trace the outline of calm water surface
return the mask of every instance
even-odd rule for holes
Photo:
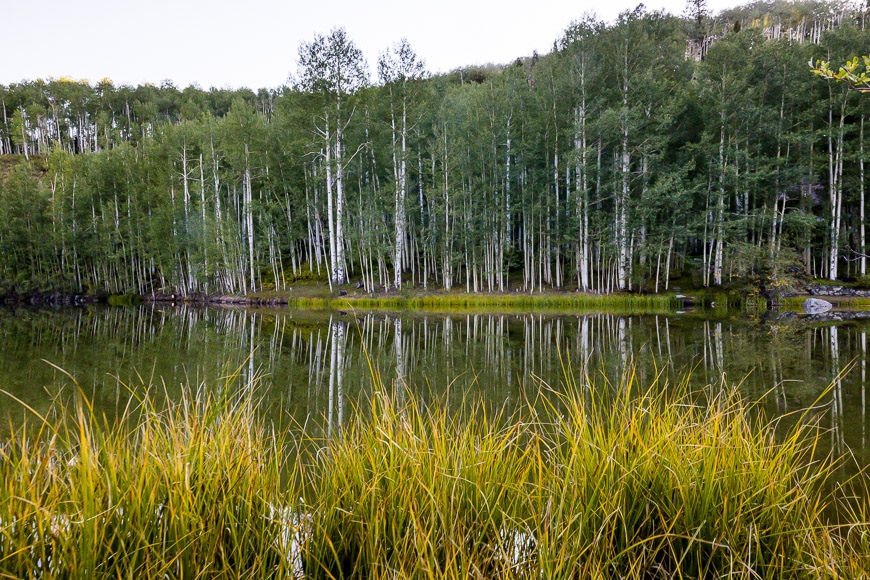
[[[40,412],[47,410],[53,397],[69,395],[73,390],[70,373],[103,413],[111,414],[128,400],[130,392],[149,386],[176,397],[183,382],[219,388],[227,375],[239,370],[238,388],[251,377],[260,377],[260,389],[274,417],[292,419],[328,434],[361,407],[374,390],[371,369],[380,374],[384,385],[402,397],[413,396],[453,405],[478,395],[495,409],[515,405],[537,391],[542,380],[557,391],[565,386],[565,372],[593,374],[597,388],[609,388],[602,376],[616,383],[624,369],[633,363],[644,384],[661,372],[674,379],[690,371],[695,384],[737,383],[748,398],[760,399],[768,416],[784,415],[819,402],[824,424],[831,428],[829,442],[835,453],[853,452],[861,464],[870,463],[866,406],[868,323],[811,324],[804,321],[766,322],[689,313],[653,316],[510,314],[362,314],[146,306],[117,308],[95,307],[52,310],[0,309],[0,387]],[[0,393],[0,412],[15,422],[24,414],[20,404]]]

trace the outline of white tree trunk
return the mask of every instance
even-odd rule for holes
[[[842,184],[843,150],[844,129],[846,98],[844,97],[840,108],[839,125],[835,143],[833,137],[833,107],[829,107],[828,139],[829,151],[829,191],[831,207],[831,218],[829,226],[829,240],[830,246],[828,276],[830,280],[837,280],[838,276],[839,246],[839,239],[842,214]]]
[[[590,286],[589,275],[589,266],[588,193],[586,120],[585,97],[585,78],[581,72],[581,89],[584,93],[583,101],[575,114],[575,149],[577,156],[575,184],[576,191],[575,196],[576,217],[578,222],[577,254],[576,258],[578,273],[578,288],[584,292],[588,291]]]
[[[622,87],[623,107],[621,118],[622,128],[621,165],[620,169],[622,178],[621,191],[617,194],[616,213],[617,265],[617,286],[619,290],[626,290],[630,255],[629,244],[627,207],[629,202],[630,186],[630,165],[631,161],[629,149],[628,104],[628,53],[627,48],[624,57],[624,66]]]
[[[254,261],[254,234],[253,221],[252,198],[252,188],[248,144],[245,142],[245,163],[244,186],[244,213],[246,226],[250,283],[250,287],[252,291],[256,291],[256,285]]]
[[[328,275],[331,287],[335,280],[337,245],[337,234],[335,224],[335,211],[332,162],[332,144],[327,117],[326,126],[325,166],[326,176],[327,216],[327,220],[329,243],[329,270]]]
[[[402,283],[402,273],[405,260],[404,250],[406,231],[405,201],[406,195],[406,160],[407,154],[406,150],[407,130],[407,106],[403,97],[400,136],[400,148],[396,151],[396,125],[395,116],[391,118],[393,131],[394,151],[393,155],[394,160],[396,188],[395,205],[395,233],[394,256],[394,286],[400,290]]]
[[[336,130],[335,149],[334,153],[336,162],[335,175],[335,264],[333,271],[333,283],[339,285],[347,283],[347,276],[345,258],[343,228],[343,203],[344,199],[343,182],[343,167],[342,163],[343,151],[343,142],[340,130]]]
[[[721,124],[719,154],[719,182],[716,211],[716,222],[714,226],[716,234],[716,242],[715,255],[713,261],[713,284],[719,287],[722,283],[724,232],[725,188],[725,180],[726,164],[724,152],[725,140],[725,119],[723,113],[721,119]]]
[[[864,144],[864,128],[865,116],[862,114],[860,124],[859,156],[860,204],[860,251],[861,255],[860,264],[860,272],[861,276],[866,276],[866,266],[867,262],[866,249],[865,222],[865,180],[864,157],[865,153]]]
[[[626,126],[624,130],[621,157],[621,169],[622,181],[621,190],[618,195],[616,214],[617,246],[618,253],[617,260],[617,288],[624,291],[627,286],[628,263],[630,258],[627,208],[630,190],[630,155],[628,151],[628,131]]]

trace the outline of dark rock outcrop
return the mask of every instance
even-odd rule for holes
[[[850,288],[846,288],[842,286],[831,286],[815,284],[808,284],[807,289],[808,293],[815,296],[838,297],[870,297],[870,290],[865,290]]]

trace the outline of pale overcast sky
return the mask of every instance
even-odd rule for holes
[[[547,53],[568,24],[588,11],[609,22],[621,11],[633,9],[639,0],[438,0],[429,2],[385,0],[155,0],[40,0],[36,2],[0,0],[3,24],[0,54],[0,84],[6,85],[24,80],[65,76],[94,82],[107,77],[117,84],[159,83],[168,78],[181,88],[197,82],[202,88],[223,87],[276,88],[286,83],[289,74],[295,75],[299,44],[343,26],[373,68],[379,53],[404,36],[433,72],[445,72],[464,65],[507,62],[533,52]],[[686,0],[650,0],[645,3],[649,10],[662,9],[674,14],[683,13]],[[707,0],[712,12],[740,4],[741,0]]]

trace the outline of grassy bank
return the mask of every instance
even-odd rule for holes
[[[837,309],[850,310],[867,310],[870,306],[870,298],[853,296],[821,296],[822,299],[832,303]],[[780,306],[782,310],[803,313],[803,304],[809,296],[795,296],[782,299]]]
[[[556,312],[616,312],[630,314],[672,313],[680,307],[682,302],[673,295],[612,294],[604,295],[577,293],[553,293],[531,294],[521,293],[499,294],[435,293],[415,293],[408,292],[400,294],[371,295],[363,293],[334,296],[330,295],[259,293],[250,295],[249,299],[266,303],[278,300],[292,308],[311,309],[409,310],[431,312],[525,312],[538,310]]]
[[[295,430],[282,435],[265,425],[250,389],[224,385],[216,392],[188,390],[182,400],[159,406],[147,392],[115,422],[95,417],[83,396],[57,402],[51,413],[20,428],[0,448],[0,577],[179,578],[183,577],[310,578],[856,578],[870,571],[866,501],[847,507],[831,491],[835,464],[814,451],[823,433],[807,421],[775,439],[774,426],[760,421],[734,390],[722,386],[692,393],[683,385],[639,385],[629,376],[617,385],[571,381],[558,393],[542,385],[519,412],[487,417],[472,401],[459,413],[392,400],[378,384],[369,408],[354,414],[333,439],[314,440]]]

